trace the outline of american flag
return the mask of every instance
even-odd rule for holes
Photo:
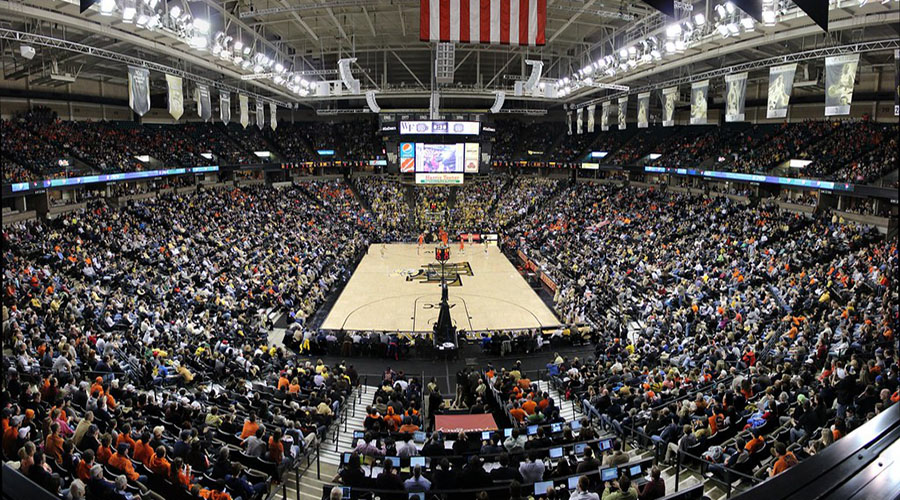
[[[420,0],[420,40],[427,41],[500,44],[536,46],[545,45],[546,7],[547,0]]]

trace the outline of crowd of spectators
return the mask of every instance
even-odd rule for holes
[[[553,157],[551,147],[561,135],[565,133],[565,129],[557,123],[539,122],[527,122],[516,119],[496,121],[496,134],[493,139],[492,154],[492,160],[499,161],[537,160],[546,157]]]
[[[355,381],[355,373],[346,367],[299,361],[267,341],[274,313],[285,313],[299,329],[335,283],[346,278],[354,257],[365,248],[370,230],[355,209],[349,190],[332,182],[311,182],[280,190],[262,188],[222,189],[167,195],[113,209],[101,200],[90,202],[88,208],[57,219],[16,223],[4,228],[3,339],[12,350],[3,397],[3,452],[25,475],[52,492],[77,490],[100,499],[114,488],[150,498],[179,498],[179,491],[216,491],[216,498],[259,498],[268,490],[267,477],[277,477],[281,466],[308,448],[330,423]]]
[[[454,205],[449,211],[451,231],[458,232],[492,233],[497,231],[498,227],[492,214],[497,203],[504,192],[507,185],[507,179],[501,176],[494,176],[488,180],[477,182],[468,182],[458,189]]]
[[[783,123],[770,137],[768,133],[764,134],[757,146],[748,151],[743,155],[733,155],[724,162],[716,165],[717,169],[747,173],[764,173],[774,167],[791,159],[799,159],[805,149],[815,144],[832,132],[832,128],[829,122],[823,121],[810,120],[802,122]]]
[[[499,227],[505,227],[513,223],[518,219],[535,210],[554,194],[560,185],[559,181],[546,178],[517,176],[512,179],[507,187],[504,194],[497,203],[494,215],[494,220]]]

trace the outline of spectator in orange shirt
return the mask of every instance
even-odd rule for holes
[[[47,456],[51,457],[59,463],[62,461],[62,451],[63,439],[59,434],[59,424],[55,422],[50,425],[50,433],[45,440],[44,447],[44,451]]]
[[[746,443],[745,448],[751,455],[762,448],[765,443],[765,438],[761,435],[753,435],[755,436]]]
[[[128,457],[128,452],[129,448],[127,444],[123,443],[118,445],[117,450],[108,460],[107,465],[112,469],[121,472],[131,481],[147,482],[147,478],[141,476],[135,471],[132,463]]]
[[[132,458],[137,461],[148,467],[151,459],[154,452],[149,443],[151,438],[150,432],[145,432],[135,444],[133,449]]]
[[[519,403],[515,401],[513,408],[509,412],[516,420],[519,423],[523,422],[526,416],[526,412],[521,408]]]
[[[169,477],[171,464],[169,462],[166,458],[166,450],[165,446],[161,445],[156,448],[156,449],[150,460],[149,469],[154,473],[164,477]]]
[[[175,484],[179,484],[186,488],[191,487],[192,480],[190,466],[186,466],[183,462],[182,458],[176,456],[169,467],[169,474],[168,479]]]
[[[282,373],[279,378],[277,386],[277,390],[282,391],[286,390],[290,384],[289,380],[285,377],[283,373]]]
[[[538,405],[533,400],[533,396],[529,395],[525,401],[521,405],[522,410],[524,410],[527,415],[533,415]]]
[[[111,441],[111,436],[108,434],[104,434],[100,440],[100,447],[98,447],[96,455],[96,460],[102,464],[106,464],[113,453],[110,447]]]
[[[245,439],[250,436],[255,435],[256,431],[259,427],[259,425],[256,421],[256,416],[255,412],[251,412],[248,418],[244,422],[240,438],[241,440]]]
[[[203,488],[198,484],[194,484],[190,489],[193,495],[208,500],[231,500],[232,497],[226,492],[223,492],[218,490],[214,490]]]
[[[284,447],[281,440],[282,436],[282,432],[278,428],[270,437],[268,451],[268,459],[276,464],[280,464],[286,461],[286,457],[284,455]]]
[[[121,431],[118,435],[116,442],[116,448],[118,448],[122,443],[126,443],[130,449],[134,450],[136,444],[134,440],[130,435],[131,431],[131,425],[126,423],[122,427]]]
[[[79,479],[86,482],[90,479],[90,470],[94,464],[94,452],[91,450],[87,450],[82,454],[81,459],[76,467],[75,475]]]
[[[790,468],[797,464],[798,460],[792,452],[788,451],[784,443],[776,442],[774,446],[775,453],[777,457],[776,461],[770,472],[770,477],[773,477]]]

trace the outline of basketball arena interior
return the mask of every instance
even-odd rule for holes
[[[0,0],[0,130],[2,134],[2,500],[555,500],[900,499],[900,356],[898,352],[898,151],[900,103],[900,1],[890,0]]]

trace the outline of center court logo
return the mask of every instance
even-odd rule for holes
[[[440,264],[428,264],[418,269],[399,269],[390,274],[394,276],[403,276],[406,281],[418,281],[421,283],[429,283],[433,284],[441,282],[441,268]],[[471,266],[468,262],[462,262],[458,263],[445,264],[444,269],[444,276],[448,286],[462,286],[462,276],[474,276]]]

